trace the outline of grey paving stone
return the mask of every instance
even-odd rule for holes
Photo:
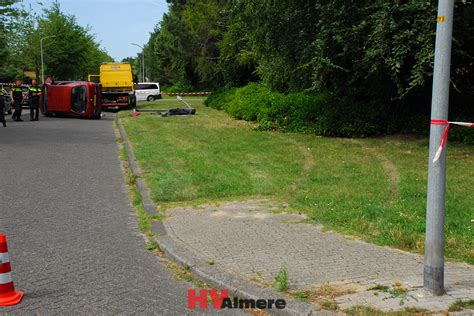
[[[217,268],[248,279],[260,277],[268,284],[272,284],[275,276],[284,263],[288,268],[291,289],[313,289],[325,283],[354,288],[355,293],[338,299],[342,309],[356,305],[367,304],[385,310],[402,309],[409,304],[434,310],[446,310],[459,297],[474,299],[474,268],[468,264],[458,263],[447,263],[445,275],[447,295],[440,297],[434,297],[422,292],[423,272],[423,260],[422,256],[386,247],[382,247],[355,240],[350,240],[331,232],[323,232],[320,227],[303,223],[304,216],[292,214],[275,214],[271,212],[275,205],[270,201],[240,201],[201,206],[196,208],[187,207],[164,210],[169,217],[163,222],[169,236],[195,256],[204,260],[213,260]],[[385,299],[383,295],[375,296],[368,288],[375,285],[393,286],[397,282],[409,291],[400,306],[401,298]]]

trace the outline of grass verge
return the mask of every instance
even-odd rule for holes
[[[165,208],[167,204],[186,203],[194,204],[203,202],[254,198],[269,198],[289,205],[289,210],[304,212],[311,222],[323,224],[326,228],[364,239],[371,242],[421,253],[424,247],[428,143],[426,139],[403,137],[390,137],[356,140],[336,138],[324,138],[306,134],[256,131],[254,124],[233,119],[225,113],[203,106],[203,98],[192,97],[187,102],[197,108],[197,115],[185,117],[163,117],[151,114],[143,114],[137,118],[130,117],[129,112],[121,112],[129,139],[155,202]],[[474,147],[452,143],[449,147],[447,172],[448,176],[446,199],[446,257],[474,264],[474,230],[471,222],[474,202],[474,180],[472,168],[474,164]],[[179,107],[180,103],[171,99],[141,104],[138,107],[159,108]]]

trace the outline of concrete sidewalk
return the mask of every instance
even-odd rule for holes
[[[265,287],[271,287],[275,277],[282,265],[286,265],[289,273],[290,290],[307,290],[313,302],[329,300],[337,304],[340,310],[359,305],[370,306],[384,311],[403,310],[408,307],[422,308],[432,311],[445,311],[457,300],[474,299],[474,267],[464,263],[446,263],[446,294],[441,297],[434,297],[423,290],[423,260],[422,256],[346,238],[331,232],[323,232],[320,227],[304,223],[304,216],[292,214],[278,214],[271,211],[282,208],[272,202],[265,200],[257,201],[244,201],[160,210],[169,217],[163,221],[168,236],[194,256],[200,259],[211,263],[213,268],[234,274]]]

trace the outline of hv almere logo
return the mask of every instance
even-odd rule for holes
[[[193,309],[206,309],[211,306],[215,309],[263,309],[282,309],[286,308],[286,301],[283,299],[243,299],[236,297],[229,297],[229,290],[223,290],[219,291],[214,289],[208,290],[205,289],[199,290],[199,294],[195,289],[188,289],[188,308]]]

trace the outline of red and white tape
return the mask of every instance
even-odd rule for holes
[[[439,159],[441,155],[446,144],[447,138],[448,138],[449,130],[451,125],[455,125],[474,128],[474,123],[464,122],[453,122],[445,120],[431,120],[431,125],[444,125],[446,126],[438,149],[433,160],[433,163],[437,162]]]
[[[160,93],[170,95],[207,95],[211,93],[209,92],[165,92],[163,91]]]

